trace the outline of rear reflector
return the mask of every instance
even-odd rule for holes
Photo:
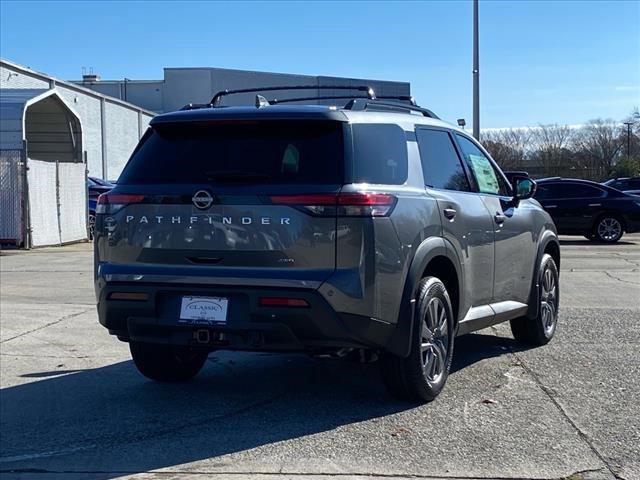
[[[271,196],[270,199],[273,204],[290,205],[300,207],[315,215],[330,216],[336,215],[341,216],[386,216],[391,212],[397,200],[394,195],[385,193],[361,192],[346,192],[335,194],[318,194],[284,195]]]
[[[118,300],[139,301],[144,301],[148,300],[149,296],[147,293],[127,292],[113,292],[109,294],[108,300]]]
[[[300,307],[305,308],[309,307],[309,303],[305,300],[296,298],[274,297],[261,297],[259,300],[260,306],[271,307]]]

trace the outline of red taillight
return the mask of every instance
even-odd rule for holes
[[[397,200],[394,195],[385,193],[363,192],[345,192],[336,194],[315,194],[285,195],[271,196],[270,198],[273,204],[292,205],[301,207],[309,211],[314,214],[328,216],[336,215],[341,216],[385,216],[389,214],[393,208]]]
[[[98,197],[96,209],[96,213],[111,213],[127,205],[141,202],[145,199],[145,195],[133,194],[119,194],[105,193]]]
[[[260,306],[271,307],[292,307],[305,308],[309,307],[309,303],[303,299],[294,298],[278,297],[261,297],[259,301]]]
[[[106,193],[98,196],[98,204],[121,204],[140,203],[144,199],[144,195],[120,194],[114,194]]]
[[[302,194],[300,195],[279,195],[270,197],[273,204],[297,205],[303,206],[314,205],[336,205],[337,201],[337,194]]]

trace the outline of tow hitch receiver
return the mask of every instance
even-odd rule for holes
[[[193,337],[196,343],[202,344],[221,343],[226,341],[226,335],[222,332],[213,332],[208,329],[198,329],[193,331]]]

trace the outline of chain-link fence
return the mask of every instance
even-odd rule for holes
[[[0,150],[0,241],[3,243],[9,243],[17,245],[22,244],[24,232],[23,215],[23,187],[24,173],[23,150]]]

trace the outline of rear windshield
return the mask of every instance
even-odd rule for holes
[[[338,122],[307,121],[289,122],[270,121],[266,122],[239,122],[223,124],[209,123],[190,123],[157,125],[148,132],[132,155],[119,180],[121,184],[188,183],[299,184],[342,184],[344,176],[344,156],[342,123]]]

